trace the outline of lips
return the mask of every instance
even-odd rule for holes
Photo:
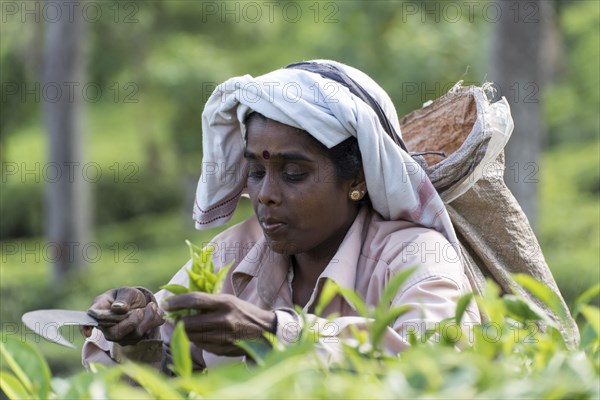
[[[272,235],[278,232],[288,225],[284,222],[274,218],[261,218],[259,221],[264,233],[268,235]]]

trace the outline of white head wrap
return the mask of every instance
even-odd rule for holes
[[[245,188],[244,136],[246,128],[243,122],[248,114],[255,111],[268,118],[306,131],[329,149],[352,136],[357,137],[369,196],[374,209],[388,220],[407,220],[440,231],[459,252],[458,241],[444,204],[424,171],[412,157],[398,146],[384,130],[374,110],[344,86],[319,74],[299,69],[280,69],[255,78],[248,75],[232,78],[218,86],[207,101],[202,117],[203,131],[203,164],[193,214],[197,229],[205,229],[221,225],[230,219]],[[343,64],[327,60],[316,62],[333,64],[361,86],[377,101],[398,134],[400,129],[395,108],[386,92],[367,75],[356,69]]]

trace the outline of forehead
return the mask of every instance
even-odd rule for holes
[[[257,154],[262,154],[265,150],[272,154],[287,153],[301,153],[310,156],[318,157],[326,155],[326,148],[308,133],[297,128],[269,119],[256,117],[251,118],[247,126],[247,142],[246,147],[247,151]]]

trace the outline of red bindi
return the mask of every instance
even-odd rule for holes
[[[265,149],[262,153],[263,158],[267,160],[270,158],[270,153],[266,150]]]

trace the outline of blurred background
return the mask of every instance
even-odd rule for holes
[[[516,127],[507,149],[506,179],[533,224],[547,260],[568,303],[587,288],[600,281],[600,126],[600,3],[596,1],[304,1],[87,1],[2,1],[0,43],[1,80],[0,157],[2,176],[0,203],[1,276],[0,283],[2,335],[18,335],[42,347],[55,374],[69,374],[79,369],[79,352],[46,343],[19,325],[20,315],[29,310],[44,308],[86,309],[95,296],[114,286],[141,285],[153,290],[166,283],[188,258],[185,238],[200,245],[218,232],[195,232],[190,214],[201,163],[201,115],[204,103],[217,84],[235,75],[264,73],[299,60],[328,57],[354,66],[370,74],[391,96],[401,117],[447,92],[458,81],[478,85],[491,80],[511,104]],[[251,208],[243,201],[231,223],[250,216]],[[81,345],[80,333],[72,329],[64,333]]]

